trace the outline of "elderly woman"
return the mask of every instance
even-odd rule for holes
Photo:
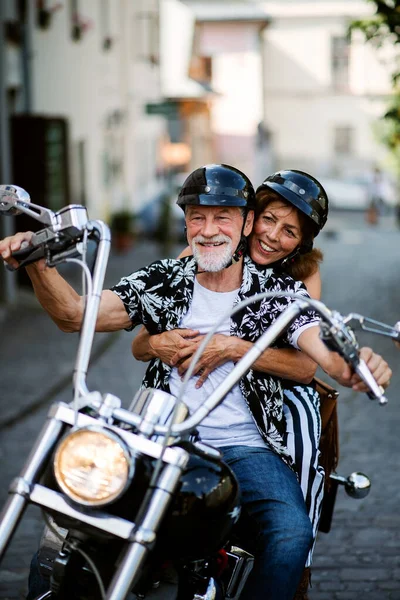
[[[297,170],[284,170],[268,177],[257,189],[254,226],[248,241],[248,251],[253,261],[262,268],[272,268],[281,270],[304,283],[311,297],[319,300],[321,292],[319,264],[322,260],[322,253],[317,249],[313,249],[313,240],[326,223],[328,212],[328,198],[321,184],[312,176]],[[318,449],[321,426],[318,394],[310,383],[315,372],[316,364],[298,350],[280,347],[278,341],[278,347],[266,350],[253,366],[257,370],[267,372],[285,379],[284,410],[286,421],[286,443],[297,468],[299,480],[315,535],[317,531],[323,494],[324,472],[318,464]],[[190,363],[192,357],[203,337],[199,331],[179,329],[152,336],[143,329],[132,343],[132,350],[135,358],[146,361],[156,357],[171,365],[179,366],[179,371],[183,375]],[[198,376],[197,387],[201,387],[212,370],[228,361],[237,362],[253,344],[240,338],[215,334],[197,364],[193,374]],[[302,587],[307,590],[309,574],[306,570]],[[181,256],[191,254],[188,248]],[[306,566],[311,564],[311,553]]]

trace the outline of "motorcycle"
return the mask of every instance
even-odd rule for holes
[[[344,357],[370,389],[370,396],[383,405],[388,401],[358,353],[358,345],[350,321],[365,329],[399,340],[400,334],[396,329],[356,314],[344,317],[318,301],[290,294],[294,300],[238,363],[226,379],[191,416],[182,398],[193,369],[188,369],[179,398],[155,389],[139,390],[128,410],[123,408],[121,400],[111,393],[87,389],[86,378],[110,245],[110,232],[105,222],[88,220],[86,207],[70,205],[56,212],[32,203],[27,192],[18,186],[0,185],[0,213],[6,215],[27,214],[46,226],[34,234],[29,244],[13,254],[21,268],[44,257],[49,268],[65,262],[81,265],[86,281],[86,305],[73,377],[74,397],[70,404],[56,402],[50,407],[47,420],[21,472],[9,488],[10,497],[0,517],[0,560],[3,555],[27,506],[32,503],[42,509],[46,526],[38,556],[41,572],[49,581],[49,590],[41,595],[39,599],[124,600],[133,597],[150,597],[161,579],[175,585],[177,600],[239,599],[252,567],[253,555],[229,541],[240,514],[238,483],[218,450],[196,439],[194,432],[203,419],[222,402],[225,396],[264,351],[299,314],[311,308],[321,316],[321,335],[326,344]],[[334,485],[343,484],[350,495],[361,498],[369,492],[369,479],[357,473],[346,478],[331,474]],[[267,292],[242,302],[233,310],[241,310],[246,303],[277,295]],[[93,264],[88,266],[88,241],[93,241],[96,249]],[[204,339],[192,361],[193,366],[212,335],[212,330]]]

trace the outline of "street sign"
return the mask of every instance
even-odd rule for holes
[[[172,117],[178,114],[178,103],[173,101],[164,101],[157,103],[147,103],[145,106],[146,114],[151,115],[159,115],[168,117]]]

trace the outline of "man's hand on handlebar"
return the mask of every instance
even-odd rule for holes
[[[12,254],[25,246],[29,245],[34,232],[29,231],[25,232],[16,233],[15,235],[7,237],[0,241],[0,254],[4,262],[8,264],[15,269],[19,267],[19,263],[16,259],[12,257]]]
[[[0,241],[0,255],[5,263],[14,269],[16,269],[20,266],[18,260],[11,255],[16,252],[23,249],[29,245],[34,234],[32,231],[28,231],[26,232],[19,232],[12,236],[7,237]],[[46,270],[46,260],[42,258],[35,262],[40,272]]]

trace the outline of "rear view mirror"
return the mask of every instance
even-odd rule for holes
[[[14,216],[15,215],[22,214],[22,211],[17,206],[23,204],[29,204],[31,201],[29,194],[22,188],[18,186],[14,185],[8,185],[4,184],[0,186],[0,212],[6,215]]]

